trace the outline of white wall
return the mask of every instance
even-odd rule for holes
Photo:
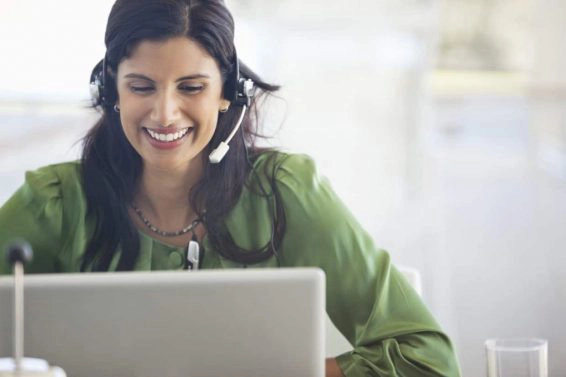
[[[536,23],[538,27],[534,36],[534,57],[531,71],[530,94],[531,103],[533,108],[531,130],[534,140],[532,152],[539,166],[553,175],[562,180],[566,181],[566,74],[564,70],[566,63],[566,50],[562,48],[566,27],[562,15],[566,10],[566,3],[559,0],[539,0],[535,15]]]
[[[113,2],[109,0],[86,1],[58,0],[39,1],[35,0],[1,0],[0,5],[0,39],[1,43],[0,76],[0,100],[19,98],[31,98],[55,99],[75,101],[88,98],[88,82],[91,70],[104,54],[104,29],[107,16]]]

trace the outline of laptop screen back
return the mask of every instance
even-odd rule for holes
[[[34,275],[25,277],[25,356],[43,358],[64,369],[70,377],[118,376],[125,377],[184,376],[213,377],[230,375],[252,377],[324,376],[325,281],[323,271],[316,269],[238,270],[72,274]],[[12,310],[13,278],[3,276],[0,280],[0,357],[12,356]]]

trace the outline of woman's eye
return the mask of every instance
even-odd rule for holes
[[[204,87],[203,85],[182,85],[178,88],[182,91],[188,93],[196,93],[201,91]]]
[[[147,93],[153,90],[153,87],[147,86],[131,86],[130,89],[132,92],[137,93]]]

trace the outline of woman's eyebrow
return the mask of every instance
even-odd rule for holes
[[[125,74],[124,78],[129,78],[140,79],[152,82],[154,82],[155,81],[145,75],[134,73],[130,73],[126,75]]]
[[[200,74],[194,74],[181,77],[176,80],[176,82],[180,82],[180,81],[196,79],[205,78],[210,78],[210,76],[209,75],[198,73]]]
[[[180,81],[196,79],[205,78],[210,78],[210,76],[206,74],[198,73],[200,74],[195,74],[183,76],[177,79],[176,82],[180,82]],[[132,73],[130,73],[126,75],[125,74],[124,78],[129,78],[140,79],[152,82],[155,82],[152,79],[142,74]]]

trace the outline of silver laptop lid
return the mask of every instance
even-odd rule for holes
[[[25,355],[47,359],[52,364],[60,366],[72,377],[119,376],[145,377],[166,376],[170,377],[267,376],[277,377],[300,376],[322,377],[324,373],[325,279],[321,269],[263,269],[198,271],[189,273],[185,271],[34,275],[25,277]],[[12,277],[1,277],[0,282],[0,357],[12,356]]]

